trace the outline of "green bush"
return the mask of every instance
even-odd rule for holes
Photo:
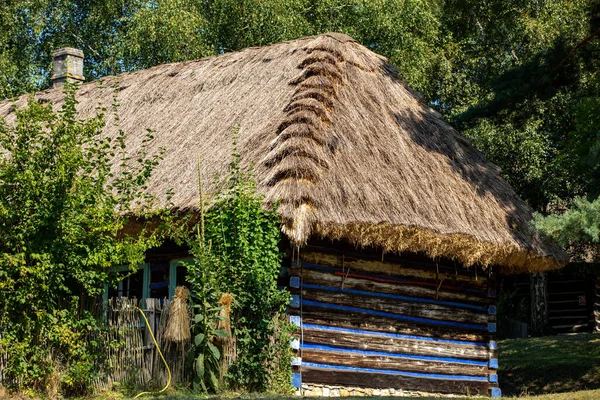
[[[102,294],[103,284],[109,280],[108,269],[113,266],[127,264],[134,266],[143,261],[145,250],[159,243],[158,235],[142,230],[138,235],[128,236],[120,234],[130,219],[142,215],[149,216],[152,199],[142,193],[162,153],[148,157],[144,148],[134,154],[127,154],[124,131],[112,139],[103,135],[105,110],[99,108],[95,116],[84,120],[77,119],[75,88],[67,84],[62,109],[56,111],[31,99],[26,107],[16,111],[16,121],[10,124],[0,119],[0,352],[8,353],[8,361],[2,367],[7,379],[5,385],[17,390],[58,388],[67,394],[86,394],[96,370],[93,366],[102,359],[102,344],[92,339],[101,326],[94,315],[87,311],[90,302]],[[122,160],[118,174],[111,170],[113,157]]]

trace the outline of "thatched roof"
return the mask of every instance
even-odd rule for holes
[[[362,246],[376,246],[395,251],[409,250],[457,259],[466,264],[499,264],[508,271],[533,271],[558,267],[566,262],[566,257],[559,249],[541,241],[530,229],[531,209],[500,176],[498,168],[490,163],[436,113],[420,101],[419,96],[395,76],[394,68],[383,58],[343,34],[325,34],[189,62],[169,64],[105,79],[103,88],[96,82],[83,84],[78,96],[82,116],[92,115],[100,99],[104,105],[111,105],[115,81],[118,87],[120,125],[129,135],[130,147],[138,147],[147,127],[156,131],[155,147],[166,146],[167,153],[151,182],[150,191],[160,196],[173,188],[175,205],[182,209],[198,207],[197,156],[201,156],[204,185],[210,190],[214,175],[224,174],[231,159],[233,126],[239,126],[238,144],[242,165],[254,164],[259,188],[269,202],[279,200],[283,232],[300,245],[312,236],[348,240]],[[62,97],[61,89],[51,89],[35,95],[58,105]],[[0,102],[0,116],[9,116],[12,105]],[[108,129],[114,133],[116,124],[109,120]]]

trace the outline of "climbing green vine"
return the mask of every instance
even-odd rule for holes
[[[197,362],[196,373],[204,390],[217,390],[218,386],[212,376],[214,372],[214,359],[219,357],[207,344],[213,340],[205,334],[210,331],[213,336],[224,334],[213,328],[219,319],[217,302],[223,293],[229,293],[233,299],[230,316],[231,330],[236,339],[236,358],[229,367],[223,381],[231,388],[258,392],[269,391],[283,393],[289,392],[291,371],[290,328],[283,315],[289,299],[289,292],[277,288],[277,280],[282,264],[282,254],[278,247],[281,237],[279,226],[280,220],[274,207],[263,209],[263,196],[257,193],[254,177],[251,173],[241,170],[234,140],[233,160],[230,165],[229,174],[220,185],[220,189],[209,202],[203,201],[200,225],[192,244],[195,261],[188,266],[188,279],[192,285],[192,296],[202,317],[196,317],[196,332],[201,334],[196,343],[197,357],[202,357],[204,362]]]

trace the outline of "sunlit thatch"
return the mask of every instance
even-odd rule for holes
[[[239,126],[238,146],[243,167],[254,163],[259,188],[269,202],[280,200],[282,231],[300,245],[312,236],[347,239],[359,245],[376,245],[388,250],[422,251],[432,256],[447,256],[465,263],[500,264],[508,271],[541,270],[560,266],[567,260],[560,250],[539,240],[529,227],[532,211],[500,176],[498,168],[490,163],[432,110],[420,102],[419,96],[398,79],[388,61],[344,35],[326,34],[227,54],[192,62],[169,64],[105,79],[103,89],[96,81],[83,85],[79,93],[80,109],[83,116],[93,113],[100,99],[105,106],[111,105],[116,86],[119,102],[120,125],[129,135],[128,142],[134,149],[140,146],[143,134],[148,127],[156,131],[155,147],[166,146],[167,153],[151,182],[150,192],[162,197],[170,189],[174,190],[173,202],[179,209],[194,209],[198,204],[196,156],[201,154],[204,186],[210,193],[214,176],[224,175],[231,159],[233,126]],[[62,95],[60,89],[37,93],[38,98],[59,104]],[[12,105],[4,103],[0,105],[0,117],[9,114]],[[114,120],[109,114],[108,135],[115,132]]]

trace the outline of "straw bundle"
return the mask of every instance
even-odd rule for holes
[[[189,296],[189,292],[184,286],[178,286],[176,288],[164,336],[167,341],[178,343],[184,342],[190,339],[191,335],[189,317],[187,305],[187,301]]]
[[[231,323],[230,318],[231,312],[231,308],[233,301],[233,296],[229,293],[224,293],[221,297],[218,304],[221,308],[219,314],[222,318],[218,321],[217,328],[226,332],[229,335],[225,337],[215,336],[216,341],[220,347],[222,356],[220,362],[220,378],[222,379],[229,367],[237,358],[236,341],[231,329]]]
[[[229,293],[223,293],[220,299],[218,304],[221,309],[218,315],[222,318],[218,322],[217,329],[222,330],[226,332],[231,336],[231,327],[230,320],[231,306],[233,302],[233,295]]]
[[[393,251],[407,250],[456,259],[465,264],[499,264],[514,272],[561,267],[568,259],[560,249],[539,239],[529,226],[533,210],[518,197],[497,168],[423,102],[419,96],[396,77],[396,70],[385,59],[346,36],[332,33],[222,55],[197,61],[169,64],[105,79],[104,89],[95,82],[84,84],[78,95],[80,116],[91,116],[99,103],[112,104],[115,84],[119,99],[119,123],[107,117],[107,135],[117,134],[119,127],[128,133],[127,146],[133,153],[141,147],[147,127],[156,131],[153,147],[168,149],[149,183],[149,192],[165,200],[170,188],[175,190],[171,201],[177,209],[196,209],[198,203],[196,159],[200,155],[206,193],[214,192],[213,176],[226,176],[230,163],[232,126],[240,126],[237,147],[242,168],[253,164],[259,191],[266,196],[265,205],[278,201],[283,231],[295,244],[302,245],[315,236],[347,240],[361,246],[376,246]],[[39,99],[59,105],[64,97],[58,88],[36,94]],[[0,103],[0,115],[15,120],[12,102]],[[18,104],[26,104],[26,96]]]

